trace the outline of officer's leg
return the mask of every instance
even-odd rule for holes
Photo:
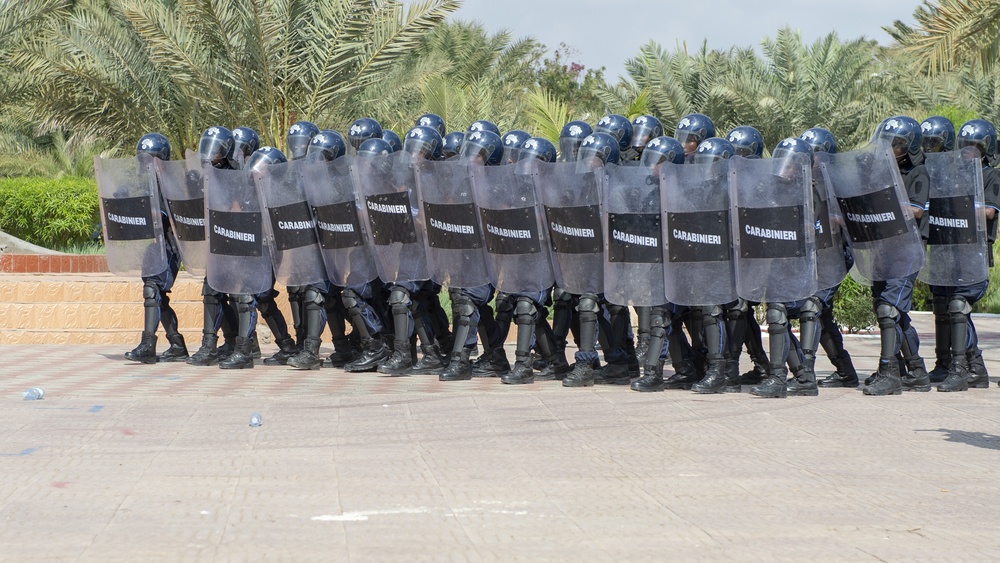
[[[298,352],[295,342],[289,334],[286,321],[275,300],[279,293],[273,289],[257,296],[256,307],[271,332],[279,349],[272,357],[265,359],[263,363],[268,366],[286,365],[288,360]]]
[[[221,302],[222,294],[212,289],[208,284],[207,279],[203,281],[202,293],[203,299],[203,333],[201,347],[186,361],[189,365],[206,366],[215,364],[219,361],[218,342],[218,331],[223,320],[223,309],[228,308],[226,304]]]
[[[534,329],[537,319],[537,305],[530,297],[520,295],[516,297],[514,312],[514,317],[517,328],[517,342],[515,354],[515,364],[509,373],[502,376],[501,381],[506,384],[526,384],[535,382],[530,349],[534,334]]]
[[[801,356],[801,365],[794,369],[794,377],[787,385],[788,396],[816,396],[818,392],[815,373],[815,359],[821,327],[818,317],[822,309],[822,303],[818,297],[813,296],[806,299],[800,304],[798,312]]]
[[[161,362],[174,362],[185,361],[189,355],[183,335],[178,330],[178,319],[176,313],[170,304],[170,293],[180,267],[180,261],[173,238],[172,231],[164,235],[167,240],[168,269],[155,278],[161,295],[160,304],[160,322],[164,329],[169,346],[157,359]]]
[[[331,286],[329,291],[324,295],[324,308],[329,329],[331,333],[331,342],[335,350],[324,362],[322,367],[329,367],[342,368],[356,359],[361,354],[360,345],[360,339],[354,334],[354,340],[356,344],[352,346],[352,339],[347,334],[348,313],[343,303],[342,295],[343,287]]]
[[[839,287],[836,286],[821,296],[823,304],[820,316],[821,329],[820,342],[828,358],[834,366],[836,371],[817,383],[819,387],[857,387],[860,382],[850,354],[845,348],[840,329],[834,318],[834,298]]]
[[[756,317],[755,306],[759,304],[749,305],[745,321],[744,344],[753,363],[754,367],[741,375],[741,385],[755,385],[763,382],[768,376],[769,360],[762,341],[762,329]]]
[[[874,282],[873,287],[873,294],[875,301],[875,310],[880,332],[881,347],[878,371],[864,390],[865,395],[893,395],[902,393],[902,386],[896,354],[901,350],[902,331],[899,326],[900,311],[892,304],[881,297],[886,287],[886,282]]]
[[[786,364],[788,358],[790,343],[788,329],[787,309],[784,303],[768,303],[766,314],[769,338],[769,377],[761,384],[751,388],[750,392],[755,395],[767,398],[782,398],[787,396],[787,376],[788,372]]]
[[[952,328],[948,310],[948,293],[945,287],[939,286],[930,286],[932,294],[932,309],[934,317],[935,335],[935,367],[928,373],[932,382],[940,382],[946,379],[951,362],[951,338]]]
[[[353,332],[359,334],[362,352],[359,358],[345,365],[344,369],[349,372],[363,372],[376,370],[379,363],[390,356],[390,352],[380,335],[384,327],[380,315],[370,302],[376,293],[371,283],[367,283],[356,286],[351,286],[343,289],[341,297],[347,316],[351,323]]]
[[[569,293],[558,287],[553,287],[553,323],[552,328],[557,348],[561,350],[565,350],[573,314],[573,296]]]
[[[707,370],[701,380],[692,386],[692,391],[699,393],[723,393],[726,387],[725,358],[728,350],[726,327],[723,315],[724,310],[722,305],[701,307],[704,340],[707,351]]]
[[[970,371],[966,352],[969,342],[968,318],[973,309],[964,296],[952,294],[948,300],[947,305],[948,316],[950,321],[951,355],[947,378],[938,387],[938,391],[945,391],[949,392],[964,391],[969,388]]]
[[[301,351],[306,335],[306,331],[303,323],[304,301],[304,297],[305,287],[299,286],[286,286],[286,292],[292,318],[292,324],[295,337],[296,347]]]
[[[580,319],[580,337],[579,350],[576,354],[573,372],[563,380],[563,386],[569,387],[592,386],[594,382],[593,365],[599,361],[595,347],[599,309],[599,302],[596,294],[583,294],[579,299],[577,309]]]
[[[394,375],[406,375],[412,366],[410,338],[414,331],[415,320],[413,319],[411,307],[412,303],[410,288],[403,285],[395,284],[390,287],[388,302],[392,314],[394,330],[394,348],[392,354],[377,366],[379,373]]]
[[[746,337],[748,323],[747,319],[750,315],[750,305],[745,299],[739,299],[725,308],[728,345],[729,354],[725,366],[725,373],[727,381],[725,392],[739,393],[742,389],[740,369],[740,358]]]
[[[144,281],[143,289],[144,309],[144,326],[140,343],[136,348],[124,354],[127,360],[148,364],[157,363],[156,344],[156,331],[160,321],[161,295],[159,286],[152,277],[146,277]]]
[[[319,287],[311,285],[305,287],[302,295],[303,319],[305,339],[301,351],[288,360],[288,365],[296,368],[313,370],[321,368],[322,362],[319,353],[322,332],[327,322],[324,292]]]
[[[561,380],[573,369],[566,360],[565,351],[558,349],[552,329],[547,320],[548,312],[546,308],[536,304],[537,310],[535,329],[536,347],[542,356],[544,366],[539,373],[535,375],[536,380]]]
[[[656,351],[662,349],[664,345],[671,326],[671,318],[666,306],[649,307],[649,316],[648,353],[644,359],[643,376],[631,384],[631,389],[640,392],[655,392],[664,390],[664,381],[662,371],[663,367],[659,355]]]
[[[230,299],[236,303],[238,319],[237,335],[233,353],[219,362],[219,367],[223,369],[248,369],[254,367],[253,358],[253,353],[250,338],[256,327],[257,314],[255,296],[251,294],[230,294]]]
[[[627,306],[613,304],[603,301],[602,310],[606,312],[606,317],[599,320],[599,328],[598,337],[605,336],[601,341],[606,364],[595,372],[595,383],[602,384],[625,385],[630,384],[633,370],[638,373],[638,367],[636,363],[631,370],[629,364],[634,362],[634,346],[630,334],[631,330],[630,315]]]
[[[431,281],[428,285],[426,297],[426,304],[432,333],[438,345],[439,350],[452,350],[452,336],[449,325],[448,315],[441,305],[439,297],[442,286]]]
[[[454,341],[450,356],[451,360],[448,366],[438,378],[443,381],[450,381],[467,380],[472,378],[472,367],[469,359],[471,350],[476,345],[476,332],[473,328],[474,324],[478,324],[478,318],[475,318],[478,312],[471,296],[466,292],[460,289],[450,289],[449,293],[451,301],[453,325],[453,335]]]
[[[439,309],[440,305],[437,294],[441,286],[425,281],[414,294],[411,304],[411,313],[414,320],[414,328],[419,344],[419,348],[422,354],[419,360],[416,360],[411,369],[412,374],[440,374],[445,367],[443,355],[436,341],[435,334],[436,321],[433,319],[432,304],[436,303]],[[450,342],[450,331],[447,338]]]
[[[649,340],[649,334],[651,323],[650,314],[651,316],[651,307],[635,307],[637,319],[637,331],[636,354],[636,359],[641,365],[645,365],[645,357],[647,353]]]
[[[482,338],[488,350],[480,360],[473,366],[473,375],[480,377],[498,377],[510,371],[510,365],[505,353],[504,345],[514,313],[514,299],[512,295],[503,292],[497,293],[494,304],[496,310],[494,319],[488,320],[485,313],[481,310],[482,315],[481,323],[486,325],[486,333]]]

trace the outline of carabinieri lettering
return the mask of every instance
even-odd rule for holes
[[[409,208],[405,205],[387,205],[368,200],[367,203],[369,209],[378,212],[394,214],[409,214]]]
[[[672,232],[672,236],[676,239],[691,242],[704,244],[721,245],[722,241],[721,236],[717,235],[711,235],[707,234],[695,233],[674,229]]]
[[[627,244],[633,244],[650,247],[655,247],[659,246],[659,240],[655,237],[649,237],[636,235],[616,230],[612,230],[612,235],[615,240],[621,241]]]
[[[433,218],[428,221],[434,227],[443,231],[471,235],[476,233],[472,225],[462,225],[447,223],[441,221]]]
[[[487,224],[485,229],[489,232],[497,236],[507,238],[530,239],[532,234],[529,230],[518,230],[502,228]]]
[[[885,212],[887,213],[875,214],[865,214],[847,213],[846,216],[850,221],[858,223],[869,223],[890,222],[896,219],[893,212]]]
[[[764,238],[779,240],[797,240],[797,232],[762,228],[749,225],[745,225],[745,232],[749,235]]]
[[[134,217],[122,216],[112,213],[108,213],[108,219],[114,222],[129,225],[136,225],[143,226],[147,225],[147,221],[145,217]]]
[[[245,233],[226,229],[214,224],[213,229],[215,233],[228,238],[248,242],[255,242],[255,236],[250,233]]]

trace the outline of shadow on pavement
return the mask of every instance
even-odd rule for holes
[[[961,443],[992,450],[1000,450],[1000,436],[978,432],[974,432],[939,428],[939,429],[917,430],[921,432],[939,432],[945,434],[945,441]]]

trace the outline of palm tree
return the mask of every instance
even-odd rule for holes
[[[422,38],[462,4],[460,0],[424,0],[405,4],[399,0],[78,0],[70,16],[52,23],[15,55],[15,61],[27,70],[39,92],[32,109],[44,129],[85,132],[108,140],[111,145],[126,145],[149,130],[159,130],[182,147],[193,147],[204,128],[213,124],[249,125],[260,132],[263,142],[283,147],[285,131],[297,120],[308,119],[322,124],[340,111],[352,95],[383,80],[419,43]]]
[[[1000,3],[996,0],[937,0],[936,2],[926,1],[913,14],[916,24],[912,27],[898,20],[891,26],[883,27],[896,41],[902,54],[901,60],[912,60],[917,67],[931,74],[959,69],[967,65],[988,72],[994,68],[1000,55]]]

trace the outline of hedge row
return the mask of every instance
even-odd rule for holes
[[[0,230],[27,241],[48,248],[59,249],[90,242],[95,232],[100,231],[99,204],[95,180],[86,178],[74,177],[48,178],[43,177],[0,178]]]

